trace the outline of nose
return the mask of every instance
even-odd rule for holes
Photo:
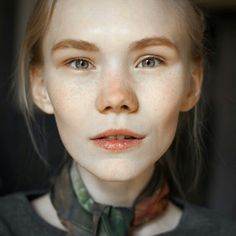
[[[111,113],[133,113],[137,112],[139,108],[139,104],[138,99],[136,93],[132,87],[128,83],[123,80],[117,79],[113,80],[108,82],[110,83],[102,87],[97,98],[96,103],[96,107],[99,112],[104,114]]]

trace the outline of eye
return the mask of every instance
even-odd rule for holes
[[[165,62],[157,57],[153,57],[153,56],[151,57],[147,57],[143,59],[139,64],[138,62],[137,68],[154,68],[164,63]]]
[[[66,64],[72,67],[73,69],[80,70],[85,70],[94,69],[94,65],[87,60],[83,59],[75,59],[71,60]]]

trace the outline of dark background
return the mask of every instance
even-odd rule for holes
[[[207,33],[208,63],[206,67],[206,73],[204,87],[204,101],[205,105],[204,126],[204,153],[205,163],[204,170],[201,181],[196,191],[189,196],[190,201],[212,208],[236,219],[236,4],[228,0],[231,4],[215,1],[209,1],[207,6],[205,1],[204,9],[206,16],[208,26]],[[17,65],[17,54],[25,22],[34,1],[24,0],[19,1],[15,0],[7,1],[0,1],[0,195],[6,194],[17,191],[28,190],[38,188],[46,188],[48,183],[48,179],[55,171],[55,167],[59,165],[62,159],[62,147],[58,148],[59,141],[54,122],[52,117],[43,117],[49,130],[47,139],[47,143],[50,148],[47,154],[49,161],[49,165],[45,166],[38,158],[31,144],[23,119],[16,106],[13,100],[13,96],[10,90],[13,78],[15,77]],[[39,116],[40,121],[42,122],[42,116]]]

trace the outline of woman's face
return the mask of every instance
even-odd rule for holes
[[[165,0],[118,0],[114,1],[100,0],[59,0],[56,5],[49,30],[44,40],[43,46],[44,64],[40,72],[32,73],[33,94],[36,104],[45,112],[54,113],[61,138],[67,150],[76,162],[87,171],[104,180],[122,181],[134,178],[153,167],[154,163],[167,151],[173,141],[180,111],[185,111],[191,108],[197,102],[200,85],[200,77],[191,62],[189,54],[189,41],[174,7],[167,5]],[[190,86],[190,80],[194,80],[194,86]]]

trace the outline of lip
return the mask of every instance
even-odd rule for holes
[[[134,148],[140,145],[145,137],[145,136],[126,129],[111,129],[99,134],[94,137],[93,136],[90,140],[97,146],[108,151],[115,152],[120,152],[125,151],[129,149]],[[133,138],[131,139],[111,139],[107,138],[110,136],[129,136]]]
[[[111,129],[99,134],[94,137],[91,138],[91,140],[94,140],[108,137],[109,136],[130,136],[136,139],[143,139],[145,136],[134,132],[127,129]]]

